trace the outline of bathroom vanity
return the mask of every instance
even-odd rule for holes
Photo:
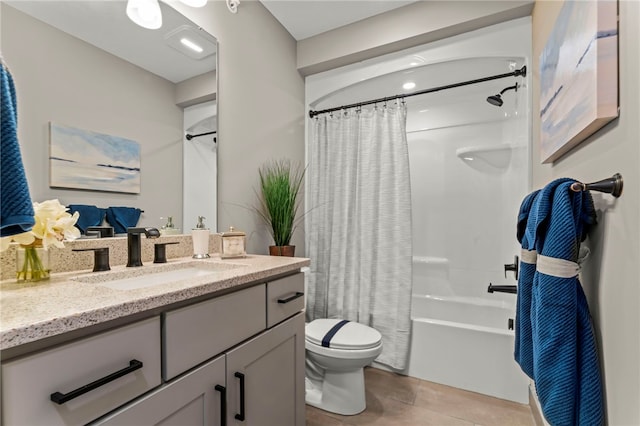
[[[116,425],[172,424],[257,425],[263,426],[304,425],[304,280],[300,268],[309,264],[308,259],[249,255],[244,259],[223,260],[216,258],[194,262],[191,258],[177,259],[165,264],[134,268],[116,267],[107,272],[54,274],[49,283],[20,287],[8,280],[1,283],[0,310],[0,338],[2,361],[2,424],[59,425],[93,424]],[[161,279],[182,272],[188,279]]]

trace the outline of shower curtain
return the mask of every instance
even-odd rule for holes
[[[306,251],[311,260],[307,294],[307,319],[326,318],[341,318],[359,322],[377,329],[382,334],[383,350],[377,361],[399,370],[406,367],[409,352],[412,252],[410,183],[408,150],[406,135],[406,107],[404,103],[321,115],[313,119],[308,159],[308,193],[309,211],[306,222]]]

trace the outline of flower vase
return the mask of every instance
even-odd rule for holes
[[[17,248],[16,263],[16,278],[17,282],[33,282],[50,279],[50,265],[49,252],[42,247],[41,243],[36,242],[29,245],[21,245]]]

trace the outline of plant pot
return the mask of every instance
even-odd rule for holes
[[[286,246],[269,246],[269,254],[272,256],[283,256],[294,257],[295,253],[295,246],[293,245],[288,245]]]

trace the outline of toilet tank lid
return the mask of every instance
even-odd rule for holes
[[[380,344],[382,337],[378,331],[365,325],[356,322],[350,321],[340,328],[330,340],[328,347],[338,349],[366,349],[374,347]],[[337,324],[343,320],[340,319],[316,319],[305,326],[305,338],[310,342],[317,345],[322,346],[322,341],[330,330]]]

